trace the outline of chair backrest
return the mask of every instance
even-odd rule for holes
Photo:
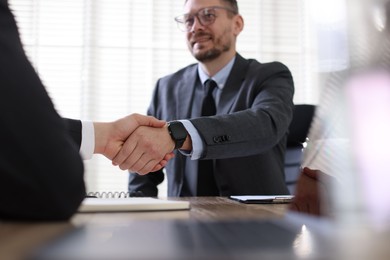
[[[294,110],[292,122],[290,123],[288,136],[287,141],[287,146],[285,156],[285,181],[288,188],[291,194],[293,194],[295,189],[296,183],[300,173],[300,168],[302,160],[303,152],[303,144],[306,140],[311,123],[314,115],[315,109],[315,105],[304,104],[294,105]]]

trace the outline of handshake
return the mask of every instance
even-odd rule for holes
[[[110,123],[94,122],[95,136],[95,148],[94,153],[98,153],[102,154],[112,161],[113,165],[118,166],[123,170],[129,170],[142,175],[159,170],[165,166],[170,159],[174,157],[173,151],[176,145],[170,136],[167,127],[167,123],[150,116],[146,116],[138,114],[132,114]]]

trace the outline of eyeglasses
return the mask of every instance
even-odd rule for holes
[[[216,14],[216,10],[220,9],[221,10],[225,10],[234,14],[238,13],[232,9],[226,7],[218,6],[212,6],[214,7],[209,7],[201,9],[197,13],[193,14],[186,14],[176,17],[175,20],[176,21],[179,28],[181,30],[185,32],[190,32],[193,26],[195,21],[195,17],[197,18],[199,22],[202,26],[206,26],[210,25],[214,23],[217,16]]]

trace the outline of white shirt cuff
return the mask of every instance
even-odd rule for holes
[[[191,160],[197,160],[202,156],[204,149],[203,141],[202,140],[197,129],[194,126],[189,120],[180,120],[178,121],[182,122],[187,131],[191,138],[192,142],[192,152],[187,154],[184,150],[180,150],[181,153],[186,156],[191,156]]]
[[[80,153],[83,159],[84,160],[88,160],[92,158],[94,152],[95,142],[95,136],[93,122],[91,121],[81,121],[82,125],[82,133],[80,149]]]

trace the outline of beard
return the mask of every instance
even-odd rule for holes
[[[204,51],[206,52],[193,53],[193,56],[200,62],[204,62],[211,61],[219,57],[223,52],[228,50],[227,46],[224,47],[226,48],[221,49],[213,48],[210,50]]]
[[[220,38],[215,41],[214,47],[208,50],[203,51],[201,50],[198,52],[194,52],[191,48],[191,52],[194,57],[200,62],[204,62],[211,61],[217,58],[223,53],[229,51],[231,47],[231,42],[229,41],[223,43],[223,36],[220,37]],[[203,32],[196,36],[203,36],[204,34]]]

